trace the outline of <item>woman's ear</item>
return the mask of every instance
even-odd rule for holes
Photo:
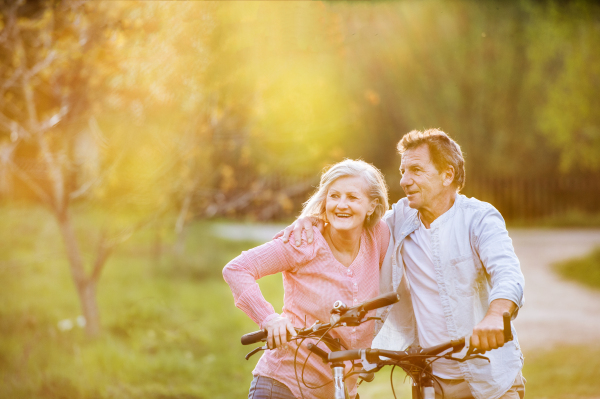
[[[370,211],[369,209],[368,215],[371,215],[374,211],[379,203],[379,199],[377,198],[376,198],[372,200],[370,204]]]

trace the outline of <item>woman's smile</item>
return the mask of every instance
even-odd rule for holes
[[[356,176],[342,177],[333,182],[328,191],[325,207],[327,219],[333,229],[343,231],[347,231],[357,229],[362,229],[367,215],[373,212],[374,206],[365,189],[366,184],[362,177]]]

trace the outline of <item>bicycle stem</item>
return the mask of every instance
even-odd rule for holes
[[[331,365],[333,372],[334,386],[335,390],[334,399],[345,399],[345,395],[344,372],[344,363],[335,363]]]

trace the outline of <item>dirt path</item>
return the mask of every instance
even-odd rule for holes
[[[526,351],[549,344],[579,344],[592,343],[596,345],[600,340],[600,292],[592,290],[575,283],[562,280],[552,270],[551,265],[557,261],[585,255],[595,246],[600,245],[600,230],[550,230],[512,229],[510,233],[526,279],[525,295],[526,303],[515,322],[521,346]]]
[[[600,230],[557,230],[511,229],[510,234],[526,280],[525,294],[526,303],[515,322],[522,348],[526,352],[539,347],[560,344],[580,344],[600,342],[600,292],[589,289],[578,284],[561,280],[552,270],[551,264],[561,260],[584,255],[595,246],[600,245]],[[260,242],[266,242],[285,226],[277,225],[228,225],[215,225],[215,235],[236,240],[254,240]]]

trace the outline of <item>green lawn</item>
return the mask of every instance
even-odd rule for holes
[[[600,289],[600,247],[595,249],[589,254],[583,257],[569,260],[556,264],[555,267],[559,274],[566,278],[596,289]]]
[[[232,297],[219,272],[225,263],[243,250],[257,244],[224,241],[211,236],[211,223],[199,222],[190,227],[185,256],[181,259],[170,254],[171,236],[162,237],[162,251],[157,251],[156,233],[150,230],[139,233],[120,247],[109,260],[101,280],[98,293],[104,331],[100,339],[89,341],[75,321],[80,312],[56,226],[49,214],[37,208],[0,208],[0,379],[0,398],[50,398],[54,399],[103,398],[246,398],[252,368],[258,359],[244,360],[244,355],[249,349],[238,344],[243,333],[255,330],[257,326],[234,306]],[[597,397],[600,390],[600,343],[592,343],[591,348],[569,348],[538,354],[527,354],[525,373],[529,398],[554,398]],[[382,371],[373,382],[360,388],[363,399],[391,397],[388,371]],[[272,276],[259,282],[266,297],[280,310],[282,303],[281,276]],[[86,248],[92,249],[97,225],[102,218],[86,214],[77,225]],[[407,399],[408,383],[402,384],[403,376],[400,370],[396,372],[397,390]],[[74,326],[70,329],[64,329],[68,319]]]

